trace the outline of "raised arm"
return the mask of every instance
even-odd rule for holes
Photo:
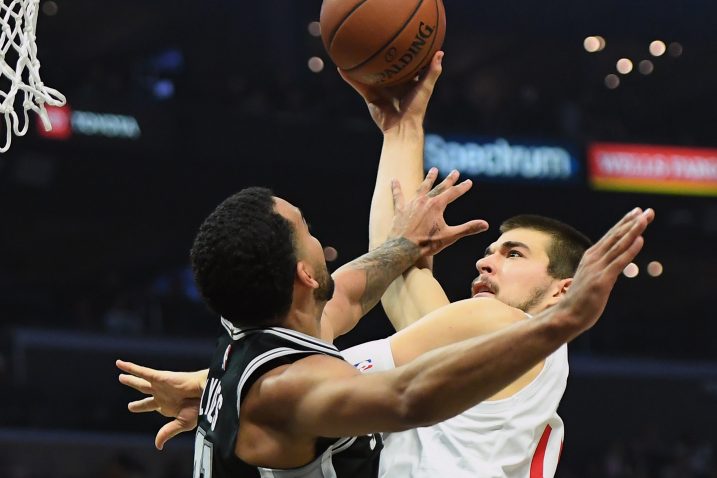
[[[441,63],[444,52],[437,52],[426,74],[407,91],[385,90],[373,88],[345,79],[365,100],[372,118],[382,132],[384,139],[371,206],[369,229],[369,249],[376,247],[384,241],[389,231],[393,212],[390,184],[393,179],[398,179],[410,197],[418,188],[423,172],[424,136],[423,123],[429,100],[442,70]],[[432,258],[427,258],[420,267],[410,270],[392,283],[381,300],[388,317],[396,329],[400,330],[430,312],[450,302],[440,285],[433,277],[431,268]],[[487,229],[487,224],[483,223],[482,228]]]
[[[367,86],[352,80],[339,71],[345,81],[359,93],[364,100],[373,120],[381,131],[384,138],[371,207],[369,230],[369,249],[374,248],[384,242],[390,231],[394,213],[391,189],[392,180],[398,180],[406,192],[409,201],[418,189],[423,178],[423,163],[424,135],[423,124],[427,107],[435,85],[442,71],[441,64],[444,52],[437,52],[426,74],[417,82],[390,89],[385,89]]]
[[[472,221],[456,226],[448,226],[443,217],[445,207],[469,190],[472,184],[469,180],[456,185],[457,176],[449,177],[432,190],[433,184],[437,176],[437,170],[432,169],[420,185],[414,197],[406,204],[400,182],[394,181],[391,186],[392,220],[387,240],[375,249],[340,268],[333,275],[336,289],[333,297],[325,306],[322,321],[322,339],[330,341],[352,329],[361,317],[377,304],[389,284],[393,281],[420,258],[431,256],[465,236],[482,231],[482,221]]]

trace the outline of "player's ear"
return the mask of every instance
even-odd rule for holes
[[[556,297],[560,298],[566,294],[573,281],[573,278],[567,278],[559,281],[558,280],[557,288],[555,294]]]
[[[556,281],[554,286],[552,290],[552,294],[549,303],[546,305],[551,306],[555,304],[561,300],[567,292],[573,280],[572,278],[567,278]]]
[[[295,280],[306,287],[311,289],[315,289],[319,287],[319,283],[315,280],[313,268],[305,261],[299,260],[296,266],[296,276]]]

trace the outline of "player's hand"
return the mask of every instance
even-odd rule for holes
[[[642,248],[644,243],[642,235],[655,216],[653,209],[642,210],[637,208],[627,214],[596,243],[586,251],[578,267],[572,282],[563,300],[555,306],[567,311],[567,316],[574,326],[581,332],[593,326],[601,316],[615,282],[626,266],[632,262]]]
[[[472,186],[472,182],[468,180],[456,184],[460,174],[456,171],[451,172],[439,185],[431,189],[438,175],[437,168],[431,168],[412,201],[405,203],[400,184],[397,180],[392,181],[392,189],[395,214],[389,238],[393,238],[401,236],[418,245],[423,256],[434,255],[464,237],[482,232],[488,229],[488,223],[483,220],[474,220],[455,226],[447,225],[443,216],[447,206],[458,198],[465,194]]]
[[[191,372],[183,372],[163,371],[137,365],[133,363],[116,360],[116,366],[127,374],[119,374],[119,382],[150,396],[128,403],[128,410],[134,413],[142,413],[155,411],[174,420],[164,425],[158,432],[155,439],[155,445],[157,449],[162,450],[166,442],[180,433],[194,429],[197,425],[200,401],[207,375],[207,371]]]
[[[416,127],[422,127],[429,101],[431,97],[436,83],[442,72],[442,60],[445,53],[438,51],[434,56],[426,71],[418,81],[413,81],[394,87],[385,88],[369,86],[357,82],[349,78],[339,69],[339,72],[343,79],[359,93],[365,101],[373,120],[379,128],[385,134],[398,129],[401,125],[410,125]]]

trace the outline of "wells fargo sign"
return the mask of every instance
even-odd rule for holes
[[[588,172],[590,181],[594,189],[691,195],[717,195],[717,149],[693,148],[628,144],[594,143],[588,149]]]

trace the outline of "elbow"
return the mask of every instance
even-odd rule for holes
[[[447,418],[441,412],[442,407],[435,403],[437,399],[435,395],[426,390],[419,390],[414,387],[410,387],[402,392],[400,400],[399,413],[399,420],[402,426],[402,430],[406,430],[419,427],[424,427],[433,425]]]

